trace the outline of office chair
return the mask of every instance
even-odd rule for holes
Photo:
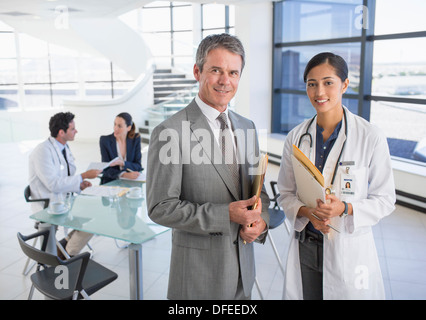
[[[31,259],[37,261],[38,264],[37,271],[31,275],[32,286],[27,300],[31,300],[35,289],[39,291],[48,298],[58,300],[69,300],[86,299],[90,300],[89,296],[96,292],[115,280],[118,276],[116,273],[91,260],[89,252],[85,252],[75,256],[67,260],[61,260],[58,256],[45,252],[50,231],[48,230],[43,230],[27,236],[25,236],[18,232],[17,235],[20,246],[23,252]],[[41,249],[37,249],[26,242],[29,240],[38,238],[43,237]]]
[[[34,199],[31,195],[31,190],[29,185],[28,184],[24,190],[24,197],[27,203],[28,202],[43,202],[43,209],[45,209],[49,206],[50,200],[49,198]],[[23,275],[27,275],[31,269],[35,266],[34,262],[30,267],[29,264],[31,260],[32,259],[27,259],[27,261],[24,267],[23,274]],[[57,246],[62,253],[66,258],[69,258],[69,256],[65,249],[62,245],[58,240],[56,240]],[[89,249],[90,254],[93,255],[94,250],[93,249],[89,243],[86,244]],[[36,221],[34,227],[37,230],[39,230],[40,221]],[[35,238],[33,245],[35,248],[38,238]],[[65,234],[67,234],[67,228],[64,228]]]
[[[277,191],[277,181],[270,181],[270,183],[273,195],[273,198],[270,198],[270,202],[273,203],[273,207],[268,208],[268,212],[270,217],[269,226],[269,230],[275,229],[283,223],[286,227],[288,234],[290,234],[290,230],[285,217],[285,213],[281,209],[278,203],[278,199],[280,195]],[[280,268],[283,275],[285,275],[285,271],[280,257],[275,245],[275,243],[270,232],[268,231],[267,236],[271,244],[273,250],[278,262]],[[261,300],[263,300],[263,295],[257,280],[255,277],[255,283],[260,296]]]
[[[45,209],[49,206],[50,198],[34,199],[31,196],[31,190],[29,185],[28,184],[24,190],[24,197],[27,203],[28,202],[43,202],[43,209]],[[24,267],[23,274],[26,275],[28,274],[30,270],[34,267],[35,263],[33,263],[29,268],[28,266],[31,260],[32,259],[27,259],[27,261]],[[39,227],[40,222],[36,221],[33,227],[38,231]],[[33,244],[34,247],[36,244],[38,239],[36,237]]]

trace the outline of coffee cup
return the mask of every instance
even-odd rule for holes
[[[50,206],[51,211],[56,213],[61,212],[65,209],[65,203],[63,202],[50,202],[49,206]]]
[[[140,198],[142,195],[142,189],[139,187],[133,187],[132,189],[131,187],[128,193],[128,196],[132,198]]]

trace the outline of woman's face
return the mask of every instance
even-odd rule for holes
[[[131,126],[127,126],[125,121],[124,119],[120,117],[116,117],[114,121],[114,135],[116,138],[120,138],[126,137],[131,128]]]
[[[343,83],[336,73],[334,67],[326,63],[324,63],[311,69],[307,76],[306,91],[311,103],[318,113],[323,113],[332,112],[342,107],[342,95],[348,89],[349,79],[346,79]]]

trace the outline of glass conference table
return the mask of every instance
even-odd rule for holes
[[[119,197],[92,195],[85,195],[83,194],[72,197],[70,203],[70,210],[64,214],[54,215],[49,213],[49,209],[45,209],[30,216],[33,219],[50,224],[87,232],[128,242],[129,264],[130,299],[135,300],[143,300],[142,263],[142,243],[152,239],[158,235],[163,233],[169,230],[169,228],[161,226],[151,221],[147,213],[147,208],[145,196],[145,183],[125,180],[116,180],[102,186],[111,187],[121,187],[125,188],[138,187],[142,187],[142,198],[131,198],[126,194]]]

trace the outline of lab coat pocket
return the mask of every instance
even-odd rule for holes
[[[358,290],[369,289],[370,286],[371,276],[375,274],[376,256],[375,251],[375,247],[372,233],[365,230],[360,231],[362,232],[357,232],[357,235],[352,235],[344,238],[343,245],[343,250],[344,254],[343,264],[344,280],[348,288],[352,288]]]

